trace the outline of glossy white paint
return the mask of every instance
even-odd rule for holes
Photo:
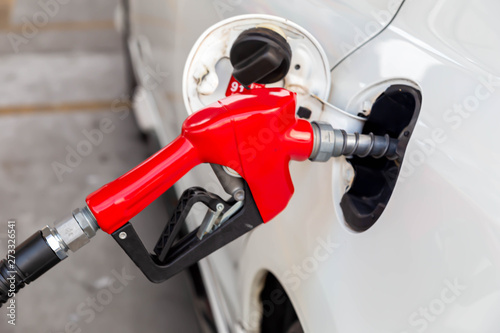
[[[141,56],[133,66],[143,68],[139,81],[150,81],[147,88],[154,97],[159,111],[160,120],[155,131],[160,134],[163,144],[169,143],[180,132],[179,126],[186,116],[182,97],[182,79],[184,65],[192,47],[205,30],[224,19],[243,14],[264,14],[273,15],[289,19],[310,32],[319,42],[325,51],[329,62],[332,66],[387,25],[403,0],[275,0],[271,1],[259,0],[167,0],[129,0],[131,9],[130,20],[132,29],[129,43],[132,48],[139,48]],[[160,77],[158,81],[150,78],[162,72],[168,73],[168,77]]]
[[[419,121],[407,152],[402,175],[387,209],[373,228],[361,234],[352,233],[341,221],[339,214],[328,207],[328,200],[313,201],[306,193],[318,193],[330,200],[333,194],[319,192],[327,178],[336,187],[338,178],[324,177],[326,170],[309,173],[312,168],[329,168],[325,166],[299,166],[292,176],[307,184],[302,190],[296,180],[297,192],[290,206],[302,205],[315,212],[310,216],[300,216],[288,210],[273,222],[273,228],[279,229],[285,224],[303,238],[303,247],[297,250],[298,239],[280,239],[278,247],[288,253],[290,260],[275,262],[263,253],[247,252],[245,257],[256,275],[262,267],[256,263],[264,261],[268,268],[275,270],[282,280],[293,282],[287,272],[297,264],[296,258],[304,258],[303,264],[313,257],[318,237],[330,237],[338,246],[333,255],[318,265],[318,269],[300,284],[300,288],[292,293],[306,332],[498,332],[500,324],[496,311],[500,302],[498,218],[496,213],[500,198],[496,191],[500,178],[495,170],[499,162],[498,147],[493,137],[499,116],[495,108],[500,102],[500,82],[495,72],[487,72],[493,67],[488,55],[492,52],[500,53],[497,45],[476,35],[478,45],[487,45],[485,58],[467,59],[462,49],[452,48],[438,36],[447,31],[460,30],[460,26],[447,26],[440,31],[426,19],[432,13],[437,21],[450,21],[472,28],[478,22],[447,19],[463,17],[463,7],[453,2],[454,10],[440,11],[450,1],[407,1],[398,17],[388,30],[357,52],[332,73],[334,87],[330,102],[346,109],[350,99],[375,83],[402,77],[416,82],[423,92],[423,105]],[[484,36],[498,35],[500,31],[496,18],[483,11],[481,27],[491,27]],[[266,231],[257,230],[249,241],[249,245],[272,241]],[[488,2],[480,1],[474,5],[476,11]],[[453,111],[456,104],[464,111]],[[285,230],[273,230],[280,235]]]
[[[397,17],[387,29],[332,70],[332,92],[328,101],[337,108],[355,110],[365,96],[376,95],[377,84],[393,79],[404,79],[419,87],[423,96],[422,111],[407,151],[401,176],[387,208],[375,226],[363,233],[355,233],[347,227],[338,208],[338,198],[349,178],[344,160],[337,159],[325,164],[291,163],[296,193],[286,210],[271,222],[214,254],[206,261],[212,269],[211,282],[220,293],[211,299],[215,304],[223,302],[227,313],[219,312],[220,332],[228,331],[238,323],[248,332],[257,332],[259,313],[255,298],[265,271],[271,271],[282,281],[293,302],[306,332],[354,333],[475,332],[497,333],[500,328],[500,318],[496,312],[500,305],[500,233],[497,209],[500,205],[500,175],[497,170],[500,160],[495,136],[500,118],[500,68],[497,60],[500,55],[500,23],[497,18],[499,4],[486,0],[471,1],[459,0],[406,0]],[[333,1],[308,1],[305,9],[286,6],[284,1],[250,1],[233,10],[231,14],[246,13],[251,4],[257,12],[287,17],[303,26],[321,42],[333,66],[342,58],[337,47],[344,41],[349,43],[349,24],[331,30],[329,24],[350,23],[359,28],[369,21],[371,7],[381,11],[388,2]],[[188,2],[172,1],[161,6],[173,10],[167,24],[186,29],[184,35],[173,27],[173,44],[151,43],[156,59],[161,60],[162,50],[172,49],[171,63],[163,59],[160,64],[171,67],[172,75],[157,93],[170,95],[171,105],[182,105],[175,67],[182,67],[188,51],[204,29],[217,21],[212,2],[199,2],[200,9],[188,13]],[[199,168],[183,179],[179,188],[195,185],[215,188],[213,175],[207,177],[207,169]],[[321,116],[337,125],[353,130],[361,126],[360,120],[337,111],[326,112]],[[142,25],[135,28],[157,38],[159,28]],[[184,110],[176,108],[175,115],[178,127]],[[348,15],[358,10],[369,15]],[[183,25],[195,23],[192,31]],[[146,7],[156,2],[144,2]]]

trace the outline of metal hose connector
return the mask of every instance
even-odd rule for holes
[[[333,128],[330,124],[322,122],[311,122],[314,133],[314,145],[313,150],[309,159],[313,161],[327,162],[331,157],[348,156],[357,156],[362,158],[367,157],[380,158],[385,157],[391,160],[395,160],[399,157],[397,152],[398,140],[391,137],[387,134],[383,136],[374,135],[373,133],[367,134],[354,133],[350,134],[343,130]]]
[[[53,228],[46,226],[40,231],[35,232],[32,236],[15,248],[15,259],[12,259],[13,255],[8,255],[7,258],[0,261],[0,307],[4,304],[26,285],[34,281],[67,257],[69,251],[75,252],[88,243],[96,234],[99,229],[97,222],[88,207],[73,211],[72,215],[56,224]]]

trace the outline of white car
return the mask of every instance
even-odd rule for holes
[[[270,222],[214,253],[199,263],[202,283],[198,287],[200,297],[205,295],[209,304],[202,316],[205,330],[218,332],[399,333],[429,332],[448,333],[500,332],[500,221],[497,210],[500,205],[500,156],[496,138],[500,117],[500,2],[491,0],[272,0],[268,1],[250,0],[129,0],[126,6],[128,21],[128,43],[137,86],[134,104],[138,121],[145,132],[154,133],[163,147],[180,133],[181,123],[195,108],[189,91],[189,66],[213,55],[195,53],[206,44],[202,40],[222,26],[238,30],[241,19],[264,24],[274,20],[297,30],[317,48],[314,55],[293,58],[289,76],[311,68],[311,74],[298,83],[306,90],[312,82],[321,82],[316,105],[308,99],[311,120],[322,120],[342,129],[400,136],[407,144],[404,162],[400,164],[385,160],[350,158],[335,158],[326,163],[290,163],[295,194],[285,210]],[[201,186],[211,191],[220,191],[209,165],[196,168],[175,185],[178,194],[190,186]],[[213,86],[225,90],[228,81],[220,80]]]

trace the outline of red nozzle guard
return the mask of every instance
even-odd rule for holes
[[[269,221],[285,208],[293,194],[294,190],[289,170],[289,160],[303,161],[310,157],[313,146],[313,131],[309,122],[295,117],[296,99],[295,93],[279,88],[261,88],[247,91],[242,94],[232,95],[189,116],[184,123],[181,135],[168,145],[138,166],[116,180],[104,186],[87,197],[87,204],[97,220],[99,225],[105,232],[112,233],[122,226],[146,207],[168,189],[187,172],[200,163],[211,163],[227,166],[237,171],[247,182],[264,222]]]

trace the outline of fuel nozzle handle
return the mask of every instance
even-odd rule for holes
[[[91,194],[86,199],[87,205],[103,231],[112,234],[119,229],[172,186],[183,176],[197,165],[204,163],[216,164],[228,167],[238,173],[247,182],[264,223],[268,222],[284,209],[293,195],[294,190],[289,168],[289,161],[305,161],[311,154],[313,143],[312,127],[308,121],[296,117],[296,94],[283,88],[261,88],[247,90],[240,94],[233,95],[208,106],[191,115],[184,121],[181,134],[168,145],[129,172]]]
[[[99,228],[88,208],[75,210],[70,218],[68,218],[56,224],[54,228],[47,226],[41,230],[36,232],[25,241],[16,247],[15,251],[9,251],[7,258],[0,261],[0,307],[4,304],[26,285],[34,281],[67,257],[69,251],[75,252],[89,242]]]

